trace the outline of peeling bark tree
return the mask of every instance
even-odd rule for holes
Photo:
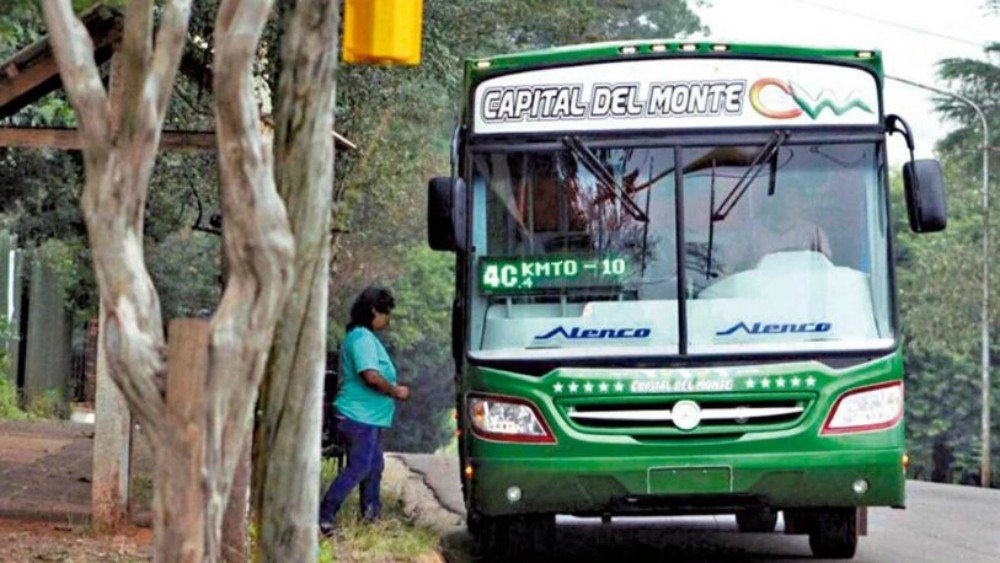
[[[288,7],[281,53],[282,60],[275,125],[275,164],[278,189],[286,203],[296,243],[295,274],[296,283],[281,315],[262,393],[264,412],[257,470],[261,560],[265,561],[306,561],[315,559],[320,465],[319,433],[326,344],[330,242],[329,225],[332,201],[333,145],[332,138],[338,4],[335,0],[297,0]]]
[[[270,152],[260,133],[257,107],[251,86],[251,69],[258,40],[272,4],[267,0],[222,0],[215,28],[216,46],[214,58],[217,129],[222,196],[224,249],[231,271],[218,311],[202,333],[194,332],[202,354],[186,352],[193,370],[202,371],[184,382],[167,381],[159,300],[143,261],[143,221],[147,191],[168,103],[186,37],[191,0],[169,0],[164,6],[153,48],[153,0],[131,0],[127,7],[121,51],[123,69],[120,110],[113,112],[95,64],[90,37],[67,0],[44,0],[43,6],[50,39],[68,98],[75,109],[83,139],[86,179],[82,200],[103,312],[104,348],[111,376],[147,434],[156,458],[154,505],[155,557],[161,561],[219,560],[221,522],[237,459],[249,433],[252,412],[277,319],[290,284],[293,247],[284,206],[276,193]],[[167,388],[182,392],[182,400],[167,400]]]

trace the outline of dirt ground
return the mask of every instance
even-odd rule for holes
[[[0,421],[0,562],[109,562],[148,561],[153,533],[147,528],[126,526],[115,536],[93,536],[89,527],[92,460],[93,426],[59,421]],[[132,499],[133,514],[141,514],[148,506],[151,497],[150,460],[144,440],[134,440],[133,458]]]
[[[132,526],[124,527],[116,535],[100,536],[91,535],[89,528],[84,526],[75,526],[48,521],[35,521],[0,519],[0,561],[6,562],[99,563],[110,562],[117,563],[146,561],[150,560],[150,548],[152,541],[151,529]]]

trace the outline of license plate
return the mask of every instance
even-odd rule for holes
[[[666,494],[729,493],[732,489],[732,473],[730,467],[669,467],[665,468],[650,468],[648,475],[648,488],[650,494]]]

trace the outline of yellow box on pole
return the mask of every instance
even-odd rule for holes
[[[416,65],[421,62],[422,0],[345,0],[344,32],[342,47],[342,62],[349,64],[387,64]]]

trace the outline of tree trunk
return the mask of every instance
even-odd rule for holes
[[[250,449],[250,441],[241,454],[234,477],[222,524],[222,560],[228,563],[246,563],[249,559],[248,511],[252,460]]]
[[[252,87],[252,67],[258,41],[272,4],[269,0],[222,0],[216,21],[214,58],[217,128],[222,196],[224,249],[231,272],[220,304],[209,327],[178,325],[170,377],[165,379],[164,342],[158,298],[143,261],[143,221],[147,192],[167,106],[186,38],[191,0],[165,1],[153,49],[153,0],[130,0],[125,18],[121,50],[123,83],[120,113],[112,111],[95,62],[91,39],[67,0],[44,0],[43,6],[51,44],[83,137],[86,182],[82,198],[102,308],[106,313],[101,330],[110,375],[148,435],[157,463],[154,487],[155,561],[217,561],[221,556],[220,527],[237,462],[247,441],[253,408],[277,320],[292,280],[293,243],[284,206],[275,189],[271,156],[259,130],[260,119]],[[190,329],[197,334],[193,339],[184,335]]]
[[[260,519],[260,554],[263,561],[314,561],[317,551],[318,486],[320,475],[320,425],[326,350],[330,241],[329,226],[332,198],[333,170],[333,109],[336,60],[338,4],[335,0],[297,0],[287,13],[281,53],[282,60],[275,125],[275,165],[278,190],[286,202],[296,244],[295,275],[297,283],[285,305],[279,322],[264,387],[263,437],[257,465],[258,471]]]
[[[224,249],[229,267],[227,283],[218,309],[212,320],[206,397],[209,401],[206,425],[205,462],[209,496],[206,508],[206,554],[218,554],[221,550],[220,528],[235,469],[249,438],[255,402],[274,334],[274,328],[292,282],[294,249],[285,208],[275,189],[271,153],[260,131],[260,117],[253,89],[253,65],[258,42],[272,4],[269,0],[222,0],[215,26],[214,85],[222,196]]]

